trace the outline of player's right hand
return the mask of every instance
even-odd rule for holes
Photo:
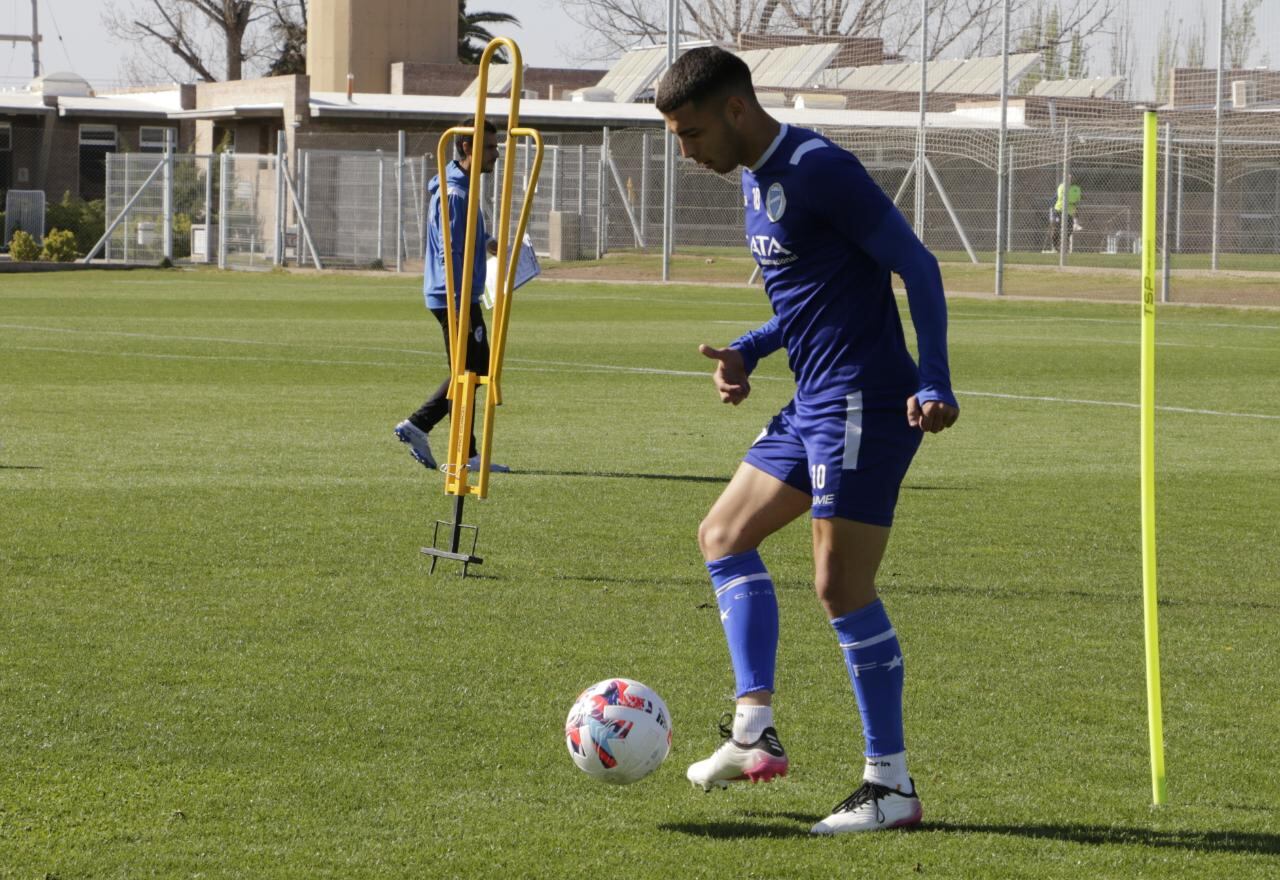
[[[742,356],[738,350],[731,348],[718,349],[702,343],[698,348],[702,355],[718,362],[713,375],[713,381],[723,402],[737,405],[747,398],[750,392],[748,376]]]

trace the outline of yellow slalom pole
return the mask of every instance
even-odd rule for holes
[[[1160,685],[1156,555],[1154,394],[1155,390],[1155,296],[1158,130],[1156,112],[1148,111],[1144,116],[1142,212],[1142,302],[1140,396],[1140,441],[1142,560],[1147,695],[1153,802],[1158,806],[1165,803],[1166,793]]]

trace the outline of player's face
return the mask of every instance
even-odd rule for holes
[[[484,173],[491,173],[495,167],[499,152],[497,141],[498,134],[491,132],[486,132],[484,148],[480,158],[481,164],[481,171]],[[467,152],[468,157],[470,157],[474,148],[474,143],[471,143]]]
[[[734,95],[718,101],[710,100],[697,104],[687,103],[664,115],[667,129],[677,137],[682,155],[717,173],[727,173],[742,164],[743,139],[738,128],[742,120],[742,100]]]
[[[483,173],[492,173],[499,155],[499,148],[497,142],[497,133],[493,132],[485,132],[486,136],[481,161],[481,168]]]

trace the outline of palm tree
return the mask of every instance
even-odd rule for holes
[[[508,13],[492,12],[482,12],[468,13],[466,10],[467,0],[459,0],[458,47],[458,61],[467,64],[478,64],[486,47],[494,35],[484,26],[491,24],[511,24],[519,26],[519,21],[515,16]],[[509,60],[505,48],[497,51],[494,56],[495,61],[505,63]]]

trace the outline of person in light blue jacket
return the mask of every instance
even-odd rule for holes
[[[477,157],[473,157],[474,143],[469,137],[455,140],[456,159],[447,165],[443,190],[438,174],[426,184],[429,198],[424,277],[424,295],[427,307],[440,324],[445,342],[446,362],[450,357],[452,341],[449,337],[446,293],[447,283],[442,227],[441,198],[448,198],[455,306],[465,308],[461,295],[470,177],[473,163],[478,157],[482,173],[491,173],[498,157],[497,129],[486,120],[483,152]],[[483,212],[477,210],[473,275],[469,301],[471,333],[467,341],[466,368],[478,375],[487,375],[490,353],[481,302],[486,280],[486,256],[496,254],[496,241],[488,236]],[[451,412],[447,392],[452,376],[447,376],[418,410],[394,427],[396,438],[408,445],[412,458],[434,471],[438,465],[429,445],[428,433]],[[474,431],[470,441],[471,467],[479,464]],[[509,472],[509,467],[491,462],[490,472]],[[467,119],[459,125],[473,128],[474,119]]]

